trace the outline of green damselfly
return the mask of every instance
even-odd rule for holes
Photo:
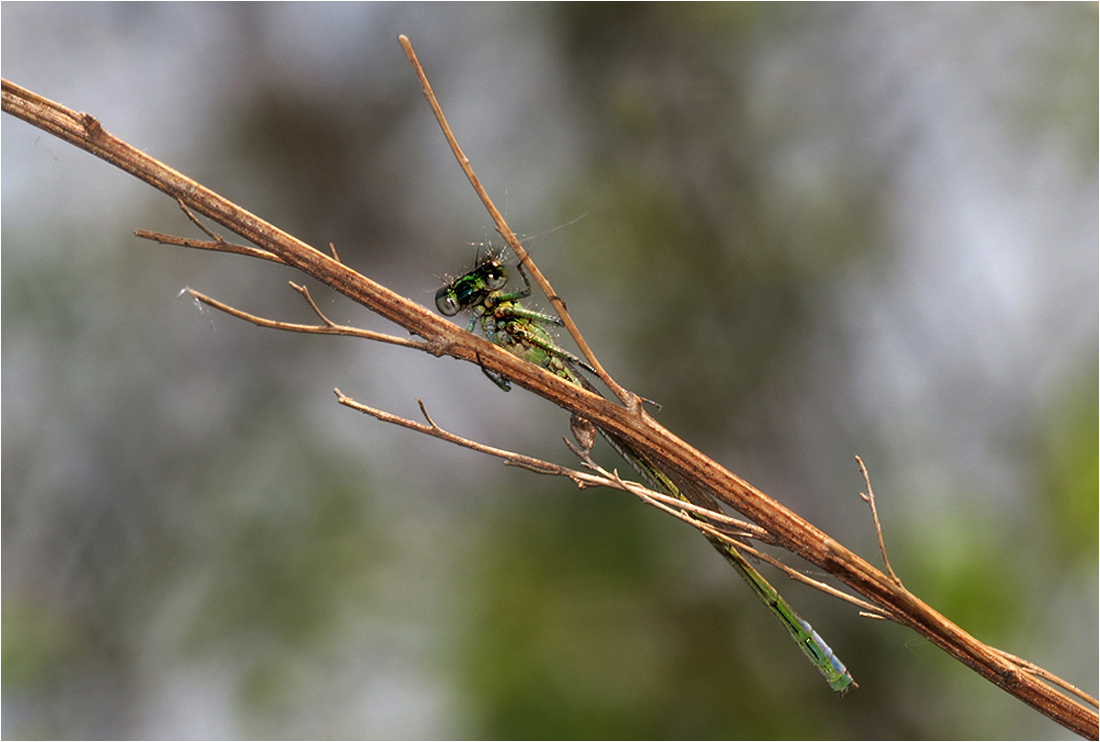
[[[483,335],[493,343],[576,384],[599,393],[580,370],[593,372],[592,368],[580,358],[559,346],[547,329],[546,325],[563,326],[559,318],[523,307],[520,302],[531,295],[530,283],[521,263],[517,268],[524,284],[522,289],[507,291],[508,273],[500,255],[490,253],[477,261],[473,269],[449,281],[436,292],[436,307],[444,316],[454,316],[465,310],[473,314],[466,330],[473,331],[479,327]],[[712,544],[738,572],[762,602],[767,605],[802,651],[837,693],[843,695],[857,686],[850,673],[820,636],[746,559],[732,543],[707,534]],[[717,511],[719,506],[709,494],[676,484],[646,455],[610,431],[598,428],[603,436],[630,465],[641,474],[650,488],[681,500]],[[484,373],[506,392],[511,388],[506,378],[483,368]]]

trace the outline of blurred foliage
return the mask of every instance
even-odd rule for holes
[[[567,496],[567,502],[536,519],[520,514],[507,515],[487,525],[498,537],[485,542],[476,557],[476,568],[483,574],[467,639],[456,662],[462,687],[475,704],[473,737],[493,738],[571,739],[586,738],[724,738],[732,728],[745,737],[811,737],[816,733],[809,715],[773,714],[770,709],[789,690],[773,676],[790,674],[793,685],[804,691],[823,681],[789,644],[778,624],[744,620],[760,608],[732,573],[719,591],[702,591],[696,581],[669,568],[688,535],[685,528],[656,519],[655,513],[624,496],[584,492]],[[764,642],[777,652],[777,661],[791,660],[793,667],[780,670],[754,664],[747,655],[757,643],[758,631],[777,642]],[[824,707],[834,701],[826,692],[810,703]]]
[[[1080,384],[1068,387],[1064,398],[1058,401],[1042,440],[1042,460],[1045,466],[1042,516],[1055,535],[1049,541],[1061,551],[1060,557],[1070,566],[1090,567],[1097,562],[1100,518],[1097,494],[1100,490],[1100,465],[1096,443],[1100,438],[1100,429],[1095,411],[1100,407],[1100,398],[1094,380],[1099,376],[1094,365]]]

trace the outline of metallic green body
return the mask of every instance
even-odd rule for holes
[[[591,367],[575,355],[559,347],[543,325],[563,325],[557,317],[525,309],[518,302],[531,294],[529,281],[521,264],[518,269],[524,282],[524,289],[506,293],[507,271],[498,257],[488,256],[468,272],[446,284],[436,294],[436,306],[444,316],[453,316],[462,311],[470,311],[473,315],[467,327],[472,332],[478,325],[487,339],[513,353],[591,391],[597,391],[579,370],[592,371]],[[755,593],[772,611],[802,651],[838,694],[843,695],[857,686],[850,673],[808,622],[801,618],[780,594],[745,558],[732,543],[707,535],[712,544],[738,572]],[[650,488],[681,500],[719,512],[719,506],[709,494],[678,486],[642,452],[635,449],[612,432],[597,428],[622,457],[645,478]],[[510,383],[501,376],[482,369],[496,384],[506,391],[510,390]]]

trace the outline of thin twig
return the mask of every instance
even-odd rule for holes
[[[745,542],[743,538],[759,538],[766,535],[760,527],[647,488],[640,484],[622,479],[617,472],[610,472],[594,463],[588,455],[570,446],[597,475],[590,474],[515,452],[486,445],[447,431],[432,419],[422,400],[417,400],[426,425],[361,403],[335,389],[339,403],[369,415],[381,421],[403,427],[473,450],[500,458],[507,464],[521,467],[536,473],[567,477],[582,488],[601,486],[620,490],[633,495],[645,503],[673,516],[706,535],[728,544],[776,567],[795,580],[852,604],[877,618],[888,618],[881,609],[800,572]]]
[[[878,619],[891,620],[901,623],[895,616],[885,613],[883,609],[823,582],[793,568],[765,552],[759,550],[750,544],[739,542],[735,545],[742,550],[769,564],[787,574],[791,579],[801,582],[827,594],[847,602],[861,609],[861,615]]]
[[[1003,650],[995,649],[996,652],[1012,662],[1016,663],[1028,672],[1060,687],[1094,707],[1100,708],[1100,700],[1086,693],[1079,688],[1050,673],[1037,665]]]
[[[205,234],[211,238],[212,242],[183,238],[139,229],[135,231],[135,235],[141,238],[153,240],[160,243],[223,252],[239,254],[264,259],[283,264],[288,265],[287,261],[269,251],[259,248],[240,245],[227,242],[224,238],[207,228],[188,207],[181,198],[176,197],[176,201],[180,209],[191,222]]]
[[[284,265],[288,265],[285,260],[274,254],[259,248],[231,243],[220,238],[215,241],[197,240],[140,229],[135,230],[135,236],[162,244],[235,254],[267,260]]]
[[[569,476],[568,471],[563,467],[531,457],[485,445],[462,437],[449,432],[437,425],[428,413],[422,400],[417,400],[420,410],[428,424],[424,424],[383,411],[358,402],[342,393],[337,387],[334,391],[339,403],[385,422],[407,428],[480,452],[501,458],[530,470],[547,474]],[[587,476],[579,472],[572,472],[583,478]]]
[[[767,533],[754,524],[749,524],[730,518],[721,513],[654,491],[639,484],[621,479],[617,472],[608,472],[594,463],[585,453],[582,457],[587,465],[604,475],[610,486],[632,493],[644,502],[663,511],[692,526],[704,534],[715,538],[772,565],[794,579],[854,605],[877,618],[893,618],[878,607],[804,574],[745,542],[741,538],[754,538],[758,540],[769,540]],[[733,523],[738,531],[716,528],[714,523]]]
[[[412,348],[434,353],[434,346],[428,342],[388,335],[355,327],[338,325],[332,322],[321,313],[305,288],[289,282],[291,286],[302,294],[325,324],[320,326],[291,323],[263,318],[232,307],[190,288],[186,288],[182,291],[197,301],[230,315],[249,322],[258,326],[287,331],[311,334],[349,336]]]
[[[221,236],[208,229],[194,214],[186,205],[182,199],[178,198],[176,200],[179,207],[191,222],[214,241],[218,243],[224,243],[225,241]]]
[[[883,533],[876,506],[873,490],[870,482],[868,470],[860,457],[856,454],[855,459],[862,474],[867,488],[867,493],[860,493],[860,497],[869,505],[872,515],[885,567],[890,578],[901,587],[902,583],[890,565],[884,541]]]
[[[463,171],[493,219],[498,231],[520,261],[521,266],[525,266],[554,307],[568,332],[598,376],[629,409],[642,411],[640,398],[619,385],[602,366],[571,317],[565,304],[531,258],[490,198],[472,167],[469,158],[465,155],[451,129],[409,39],[402,34],[398,39],[412,64],[434,114],[451,149]]]
[[[288,282],[291,287],[297,291],[303,296],[320,319],[324,322],[327,327],[334,328],[339,326],[325,316],[314,301],[307,287],[290,282]],[[362,329],[361,332],[369,332]]]

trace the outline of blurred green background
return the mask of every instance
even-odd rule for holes
[[[317,247],[334,241],[344,262],[427,306],[442,276],[464,270],[493,228],[446,146],[395,36],[410,36],[472,164],[516,230],[534,235],[587,215],[532,248],[605,364],[627,387],[663,403],[662,423],[877,564],[877,547],[853,454],[869,464],[893,565],[911,590],[980,638],[1097,692],[1098,430],[1097,12],[1095,4],[831,5],[3,4],[2,75],[40,94],[97,116],[108,130]],[[440,425],[480,440],[569,464],[566,413],[521,390],[503,395],[475,366],[360,341],[281,334],[200,309],[177,294],[187,285],[265,317],[310,322],[308,307],[285,284],[297,274],[269,263],[152,245],[132,236],[136,227],[200,237],[167,197],[8,115],[2,121],[3,737],[762,738],[1062,738],[1070,735],[915,636],[766,571],[847,663],[862,688],[839,701],[724,562],[692,530],[616,492],[583,491],[360,416],[335,404],[331,388],[408,417],[421,397]],[[324,310],[337,321],[391,331],[360,307],[311,285]]]

